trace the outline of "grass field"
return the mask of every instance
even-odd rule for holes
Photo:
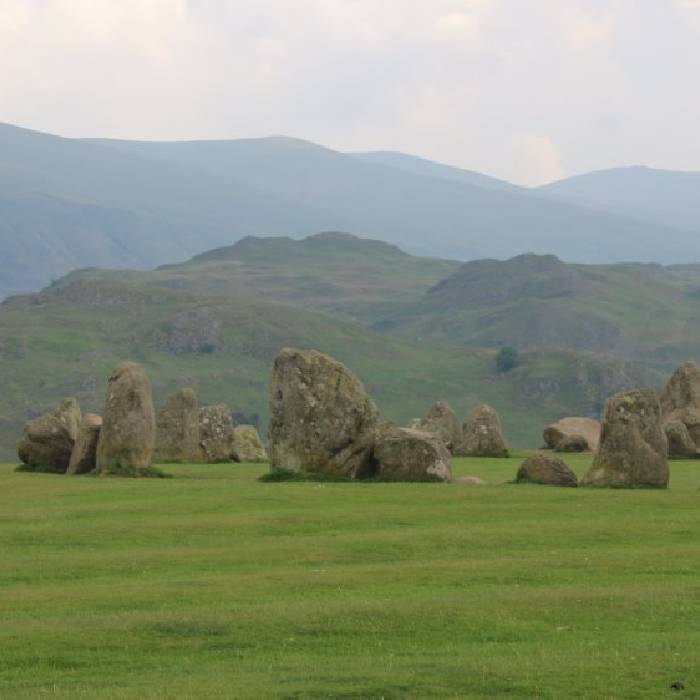
[[[0,466],[0,698],[13,698],[611,698],[700,698],[700,462],[672,462],[672,485],[668,491],[563,489],[508,484],[520,461],[463,459],[455,462],[456,475],[476,474],[490,482],[487,486],[337,483],[259,483],[265,465],[172,466],[173,480],[125,480],[15,473],[11,465]],[[581,474],[590,458],[579,455],[568,461]],[[675,680],[685,684],[682,694],[669,689]]]

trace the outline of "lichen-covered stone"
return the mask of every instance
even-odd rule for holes
[[[675,370],[661,394],[660,400],[662,419],[664,424],[674,421],[680,421],[686,426],[687,430],[697,449],[700,449],[700,371],[695,362],[686,362]]]
[[[684,423],[678,420],[671,420],[664,425],[664,428],[668,442],[668,453],[670,457],[683,458],[695,458],[698,453],[697,447]]]
[[[592,467],[581,481],[581,486],[634,487],[657,487],[664,488],[668,485],[669,473],[667,458],[668,442],[661,424],[661,407],[656,393],[652,390],[637,390],[612,396],[606,403],[599,450]]]
[[[601,426],[599,421],[592,418],[582,417],[567,417],[561,419],[545,428],[543,432],[543,438],[546,445],[551,449],[556,449],[560,441],[569,436],[577,435],[583,437],[586,441],[589,449],[593,452],[597,452],[599,444],[599,439]]]
[[[31,468],[63,473],[67,470],[74,445],[74,441],[67,426],[53,414],[46,414],[30,421],[24,427],[23,436],[17,446],[17,452],[20,460]]]
[[[97,452],[97,469],[101,475],[135,474],[151,465],[155,442],[155,417],[150,384],[144,368],[140,364],[132,362],[121,362],[115,369],[109,378],[105,405]]]
[[[197,396],[194,390],[190,388],[183,388],[170,397],[158,412],[156,422],[156,443],[155,458],[156,462],[175,463],[192,463],[198,461],[200,452],[199,444],[200,440],[199,429],[199,410]]]
[[[566,487],[575,487],[579,484],[575,474],[563,460],[549,453],[538,452],[530,455],[521,465],[516,476],[516,483],[530,483]]]
[[[234,425],[229,407],[224,403],[210,406],[202,407],[199,411],[199,461],[206,463],[215,463],[230,462],[234,443]]]
[[[485,404],[481,404],[475,407],[465,419],[462,432],[462,442],[458,453],[465,456],[492,457],[507,457],[509,453],[504,437],[500,419],[497,412],[492,407]]]
[[[358,378],[343,364],[317,351],[286,348],[279,353],[274,362],[270,387],[270,403],[269,444],[271,469],[354,477],[368,469],[373,443],[378,425],[378,411]]]
[[[238,425],[234,427],[233,436],[233,444],[232,457],[234,461],[241,463],[255,463],[267,461],[267,454],[256,428],[251,425]]]
[[[459,422],[451,406],[446,401],[438,401],[431,407],[426,416],[415,424],[409,425],[409,428],[416,429],[437,435],[443,442],[446,448],[452,453],[456,451],[461,443],[462,439],[462,430]]]
[[[357,474],[358,479],[364,476],[377,478],[383,481],[416,482],[434,482],[438,481],[449,482],[452,478],[449,452],[440,437],[433,433],[392,426],[386,426],[379,431],[373,449],[370,470],[365,474]]]
[[[102,423],[102,418],[94,414],[85,414],[82,421],[75,444],[72,451],[69,465],[67,470],[67,474],[84,474],[92,472],[96,469],[96,455]]]

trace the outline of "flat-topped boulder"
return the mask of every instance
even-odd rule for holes
[[[234,425],[230,408],[225,404],[218,404],[202,407],[199,411],[198,417],[199,427],[199,461],[206,463],[217,463],[230,462],[234,443]]]
[[[629,487],[649,487],[666,488],[669,479],[668,458],[668,442],[661,423],[661,408],[656,392],[652,390],[636,390],[610,397],[606,403],[599,450],[592,467],[581,481],[581,486]]]
[[[53,414],[46,414],[30,421],[25,424],[22,437],[17,445],[18,457],[24,464],[33,469],[51,471],[58,473],[65,473],[69,465],[74,444],[74,440],[66,424]]]
[[[543,432],[543,438],[547,447],[551,449],[557,449],[559,442],[568,437],[575,436],[583,437],[586,441],[588,449],[593,452],[597,452],[599,444],[601,426],[600,422],[592,418],[582,417],[565,417],[546,427]]]
[[[530,454],[521,465],[516,476],[516,483],[529,483],[565,487],[578,487],[578,480],[575,474],[563,460],[550,453],[540,452]]]
[[[76,475],[90,473],[96,470],[96,456],[98,443],[102,425],[102,420],[101,416],[89,413],[84,415],[81,424],[71,455],[67,473]]]
[[[235,425],[233,432],[233,447],[231,455],[233,460],[240,463],[255,463],[267,461],[267,453],[257,430],[253,425]]]
[[[562,453],[581,453],[589,451],[589,444],[585,437],[581,435],[574,434],[572,435],[567,435],[557,442],[555,452]]]
[[[275,357],[270,386],[269,448],[271,469],[315,473],[353,478],[369,469],[372,448],[378,426],[379,415],[376,407],[359,379],[342,363],[318,351],[285,348]]]
[[[169,463],[192,463],[199,460],[199,408],[196,392],[191,388],[182,388],[168,399],[158,412],[156,422],[156,440],[155,461]]]
[[[442,441],[450,453],[454,453],[460,446],[462,439],[462,430],[459,422],[451,406],[445,401],[437,401],[429,410],[425,418],[420,419],[416,422],[411,422],[408,426],[409,429],[416,429],[437,435]]]
[[[434,433],[393,426],[385,426],[378,433],[372,452],[371,468],[365,474],[356,474],[357,478],[374,477],[383,481],[416,482],[448,482],[452,480],[450,454],[441,438]]]
[[[122,362],[117,366],[109,377],[102,426],[100,433],[97,451],[97,469],[101,475],[126,475],[135,474],[151,465],[155,443],[155,413],[152,398],[150,382],[142,365],[134,362]]]
[[[500,419],[495,409],[488,405],[482,404],[473,408],[463,423],[462,440],[459,450],[459,455],[478,457],[507,457],[509,453],[504,437]]]
[[[678,421],[684,424],[697,449],[700,449],[700,371],[695,362],[687,362],[676,369],[660,395],[660,400],[662,419],[664,424]]]

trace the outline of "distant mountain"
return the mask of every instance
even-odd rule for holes
[[[131,358],[146,364],[159,405],[171,391],[186,385],[197,387],[202,403],[228,402],[232,410],[265,427],[268,412],[267,383],[273,356],[285,345],[317,348],[338,357],[358,373],[386,416],[400,423],[425,412],[436,399],[448,399],[461,416],[477,403],[487,401],[499,410],[512,445],[538,446],[543,425],[563,415],[598,415],[605,397],[612,392],[641,385],[659,386],[663,376],[650,367],[607,354],[543,347],[522,352],[519,367],[503,375],[495,371],[496,349],[460,346],[442,336],[444,297],[431,311],[431,289],[444,288],[442,280],[456,280],[463,270],[458,263],[411,256],[388,244],[330,232],[299,241],[283,238],[248,238],[183,263],[149,271],[81,269],[58,280],[40,293],[9,298],[0,307],[0,459],[14,459],[13,449],[24,421],[48,409],[64,396],[77,396],[86,410],[101,411],[109,371],[120,359]],[[404,319],[422,324],[422,337],[393,337],[392,321]]]
[[[446,165],[416,156],[394,151],[375,151],[373,152],[358,152],[349,154],[354,157],[367,162],[393,167],[413,174],[443,179],[494,190],[501,190],[524,193],[526,189],[505,181],[476,172]]]
[[[700,235],[700,172],[686,172],[659,170],[638,166],[598,171],[570,178],[549,184],[539,189],[542,193],[584,206],[591,207],[644,221],[651,221],[663,225],[686,229]],[[697,257],[689,256],[697,262]]]
[[[72,269],[91,265],[146,268],[179,260],[214,247],[228,245],[247,235],[287,235],[297,238],[315,231],[344,230],[396,244],[410,252],[428,256],[466,260],[486,257],[507,258],[526,252],[555,254],[568,261],[608,262],[632,259],[667,263],[700,260],[700,238],[693,233],[579,206],[473,173],[400,154],[348,155],[303,141],[283,137],[226,141],[154,142],[67,139],[0,124],[0,296],[35,289]]]

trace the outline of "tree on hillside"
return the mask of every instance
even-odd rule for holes
[[[506,373],[518,366],[519,360],[518,351],[512,347],[507,346],[501,348],[498,353],[496,359],[496,368],[499,373]]]

